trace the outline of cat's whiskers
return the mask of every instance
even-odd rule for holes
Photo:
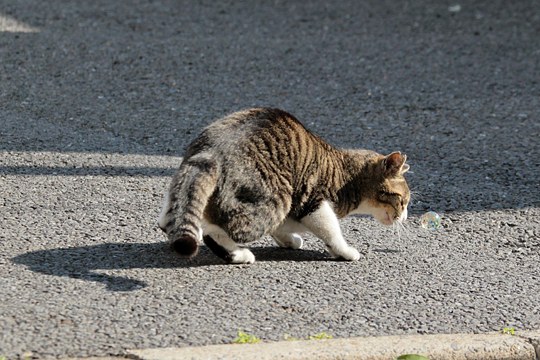
[[[398,229],[398,232],[403,233],[405,236],[406,237],[411,234],[411,232],[406,226],[403,221],[396,221]],[[401,241],[401,236],[400,239]]]
[[[393,228],[394,234],[397,234],[398,242],[402,241],[401,240],[401,234],[399,226],[399,220],[396,220],[393,224]]]

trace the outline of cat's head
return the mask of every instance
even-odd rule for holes
[[[394,152],[386,156],[379,156],[374,158],[368,171],[369,173],[365,179],[363,197],[360,207],[354,212],[372,215],[377,221],[385,225],[391,225],[396,221],[402,222],[406,219],[408,213],[407,209],[410,199],[410,191],[404,175],[409,169],[409,165],[405,163],[407,156],[398,152]]]

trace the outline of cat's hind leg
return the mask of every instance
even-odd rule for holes
[[[290,219],[286,219],[284,223],[270,235],[280,247],[295,249],[300,249],[303,245],[303,238],[296,232],[303,232],[308,230],[302,225],[295,221]]]
[[[233,264],[251,264],[255,262],[255,257],[249,249],[241,247],[229,237],[223,229],[215,225],[206,225],[204,231],[206,236],[203,236],[203,240],[206,245],[213,253],[227,262]]]

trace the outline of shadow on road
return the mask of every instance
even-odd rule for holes
[[[173,253],[165,242],[157,243],[109,243],[91,246],[33,251],[15,257],[11,260],[15,263],[27,266],[30,270],[42,274],[80,279],[104,284],[111,291],[132,291],[146,287],[146,282],[122,276],[116,276],[99,273],[99,270],[152,269],[163,268],[183,268],[224,265],[225,264],[204,246],[200,248],[199,254],[193,259],[185,259]],[[251,249],[258,261],[313,261],[328,260],[327,256],[321,252],[310,250],[294,250],[271,247],[252,247]]]
[[[201,3],[166,0],[158,2],[135,1],[128,6],[121,2],[12,1],[0,0],[0,17],[11,19],[0,40],[3,51],[0,66],[0,104],[3,126],[0,130],[0,152],[112,153],[181,156],[184,148],[208,122],[229,112],[251,106],[279,106],[297,115],[308,127],[339,147],[363,147],[385,152],[399,149],[408,154],[411,164],[410,182],[423,201],[415,206],[419,213],[431,208],[441,212],[540,207],[539,185],[540,159],[538,143],[540,98],[538,55],[538,17],[528,9],[535,6],[526,1],[505,4],[504,9],[483,3],[467,6],[458,14],[449,12],[445,5],[423,1],[395,4],[388,2],[338,3],[325,7],[294,0],[261,10],[238,3],[217,3],[210,7]],[[95,172],[108,174],[106,169],[58,170],[39,164],[32,168],[4,164],[0,172],[9,175],[84,175]],[[111,176],[121,176],[134,170],[120,167],[109,171]],[[169,175],[169,170],[152,169],[147,173]]]
[[[0,166],[0,173],[12,175],[56,176],[131,176],[154,177],[171,177],[177,169],[173,168],[149,167],[121,166],[105,166],[101,167],[95,166],[91,167],[87,166],[83,167],[65,167],[43,166]]]

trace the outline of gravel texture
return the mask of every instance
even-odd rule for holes
[[[337,337],[380,335],[497,331],[505,327],[527,330],[540,329],[540,23],[536,1],[461,1],[459,11],[449,3],[433,1],[295,1],[120,1],[0,0],[0,343],[0,355],[10,358],[118,355],[126,349],[230,343],[240,328],[265,340],[281,340],[287,335],[302,338],[322,331]],[[211,120],[244,107],[276,105],[296,115],[310,128],[338,146],[370,148],[384,153],[399,149],[409,155],[411,185],[414,196],[406,229],[386,228],[365,217],[343,220],[344,236],[365,255],[356,263],[329,261],[320,242],[309,238],[303,251],[277,249],[267,238],[252,244],[257,263],[250,266],[225,266],[205,248],[190,262],[170,254],[155,224],[163,193],[188,142]],[[443,216],[442,229],[432,232],[419,227],[419,215],[432,208]]]

